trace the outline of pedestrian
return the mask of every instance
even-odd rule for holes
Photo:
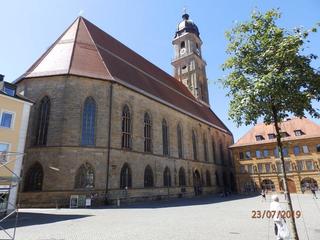
[[[262,200],[262,201],[266,202],[266,193],[264,189],[263,188],[261,192]]]
[[[313,195],[313,198],[316,199],[317,199],[316,192],[316,188],[313,186],[311,186],[311,191]]]
[[[275,211],[274,218],[273,216],[275,234],[277,240],[289,240],[290,238],[290,234],[285,220],[283,216],[282,215],[283,212],[279,202],[279,199],[277,195],[272,195],[271,200],[270,207],[270,211]]]

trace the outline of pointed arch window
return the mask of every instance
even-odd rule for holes
[[[91,164],[87,163],[83,164],[78,168],[75,179],[75,188],[82,188],[89,189],[94,188],[95,177],[94,170]]]
[[[217,163],[216,159],[216,155],[215,142],[213,136],[212,139],[212,154],[213,162],[216,164]]]
[[[211,186],[211,175],[208,169],[206,172],[206,182],[207,186]]]
[[[207,145],[207,139],[204,133],[203,137],[203,141],[204,153],[204,159],[207,163],[208,161],[208,145],[207,147],[208,143]]]
[[[27,172],[25,179],[24,191],[42,191],[43,178],[44,176],[43,169],[41,164],[37,162],[31,166]]]
[[[165,119],[163,119],[162,122],[162,132],[163,148],[163,154],[164,156],[168,156],[169,154],[169,141],[168,136],[169,138],[168,133],[168,127],[167,123]]]
[[[96,112],[96,105],[95,100],[91,97],[87,97],[84,103],[83,115],[82,120],[82,137],[81,144],[87,146],[93,146],[95,143],[95,132]]]
[[[148,164],[145,169],[144,176],[144,187],[153,187],[154,185],[153,177],[153,173],[152,169]]]
[[[171,177],[170,170],[167,166],[164,171],[163,176],[164,186],[167,187],[171,187]]]
[[[147,113],[145,113],[144,118],[144,151],[147,152],[151,152],[152,150],[152,136],[151,138],[152,125],[150,115]]]
[[[122,148],[129,149],[131,149],[131,115],[129,107],[126,104],[123,108],[122,113]]]
[[[180,187],[185,186],[186,186],[186,181],[185,170],[182,166],[179,171],[179,185]]]
[[[36,134],[36,145],[46,145],[47,143],[47,135],[49,122],[50,110],[51,104],[50,100],[48,96],[44,96],[41,101],[38,112],[38,122]]]
[[[215,173],[216,185],[219,186],[220,186],[220,184],[219,175],[217,171]]]
[[[180,124],[178,124],[177,127],[177,140],[178,152],[178,156],[179,158],[183,158],[182,140],[182,130]]]
[[[122,166],[120,176],[120,187],[121,189],[130,188],[132,187],[132,175],[130,166],[126,163]]]
[[[193,159],[196,160],[197,160],[197,147],[196,134],[194,130],[192,130],[192,139],[193,153]]]

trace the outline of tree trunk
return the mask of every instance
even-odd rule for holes
[[[291,212],[290,216],[291,216],[289,219],[292,237],[293,240],[299,240],[298,234],[295,221],[292,203],[290,194],[288,191],[288,187],[286,174],[284,158],[283,154],[280,129],[278,120],[277,115],[275,110],[273,108],[274,116],[274,124],[277,135],[277,145],[279,149],[279,151],[281,162],[281,167],[283,175],[282,178],[283,178],[283,182],[284,192],[287,202],[288,207],[290,212]]]

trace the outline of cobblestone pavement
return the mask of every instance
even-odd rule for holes
[[[143,203],[117,208],[113,207],[94,209],[21,209],[16,236],[16,240],[126,240],[130,239],[145,240],[203,240],[252,239],[256,240],[265,239],[274,239],[273,226],[272,220],[266,219],[252,219],[252,210],[269,210],[270,195],[266,202],[262,202],[260,197],[243,197],[235,196],[223,198],[209,196],[190,199],[179,199],[159,202]],[[302,210],[302,215],[297,222],[300,239],[320,240],[320,199],[314,200],[310,194],[292,195],[295,210]],[[6,224],[13,225],[13,218]],[[284,201],[282,195],[280,200]]]

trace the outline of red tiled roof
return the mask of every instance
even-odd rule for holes
[[[290,141],[308,138],[320,137],[320,126],[317,124],[306,118],[292,118],[294,119],[289,119],[285,121],[280,124],[281,132],[286,132],[290,136],[282,138],[283,141]],[[262,123],[258,123],[252,128],[232,146],[230,146],[231,148],[249,145],[262,144],[276,142],[276,139],[269,139],[267,134],[276,134],[274,125],[266,125]],[[295,130],[301,130],[304,134],[300,136],[295,136]],[[259,135],[263,136],[264,140],[257,141],[255,137]]]
[[[117,82],[135,90],[138,90],[152,98],[177,109],[223,130],[229,134],[231,133],[221,120],[216,116],[210,108],[196,100],[186,86],[127,47],[109,35],[87,20],[80,16],[61,36],[16,82],[28,78],[68,74],[113,81]]]

